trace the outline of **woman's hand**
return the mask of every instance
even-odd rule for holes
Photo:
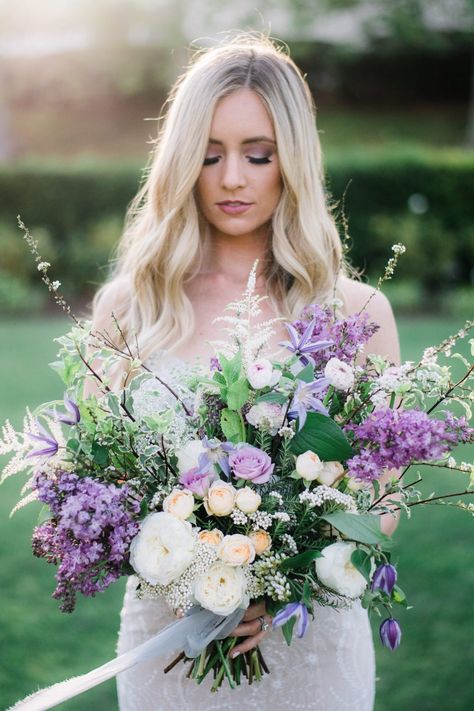
[[[261,631],[262,624],[258,617],[264,617],[265,621],[271,624],[272,617],[266,613],[265,600],[249,605],[242,621],[228,636],[243,637],[247,637],[244,641],[236,645],[229,655],[233,658],[256,647],[271,630],[271,625],[267,631]]]

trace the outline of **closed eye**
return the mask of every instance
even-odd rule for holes
[[[268,164],[272,162],[268,157],[262,157],[256,158],[258,157],[247,156],[249,162],[253,164]],[[215,156],[213,157],[205,158],[203,164],[205,166],[212,165],[216,164],[219,160],[221,156]]]

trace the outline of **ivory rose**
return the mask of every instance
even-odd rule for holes
[[[223,534],[220,530],[216,529],[210,530],[203,530],[199,532],[198,537],[199,540],[214,546],[218,546],[221,542],[223,538]]]
[[[257,389],[261,389],[273,385],[277,383],[281,375],[279,371],[273,369],[272,363],[268,359],[260,358],[252,362],[247,369],[247,378],[252,388]]]
[[[253,562],[255,558],[255,549],[251,539],[247,536],[242,534],[224,535],[224,537],[218,549],[218,556],[223,562],[231,566],[236,566],[247,565]]]
[[[204,446],[200,440],[189,440],[177,453],[177,465],[179,473],[182,474],[190,470],[199,466],[199,457],[206,451]]]
[[[230,484],[221,480],[219,480],[212,483],[208,490],[207,496],[204,499],[204,505],[207,513],[211,515],[221,516],[225,516],[230,514],[234,507],[236,493],[236,489]]]
[[[139,532],[131,542],[130,551],[130,562],[135,571],[145,580],[152,585],[158,584],[167,585],[180,576],[192,561],[194,549],[194,540],[190,523],[183,521],[167,512],[157,512],[147,516],[141,523]]]
[[[325,367],[324,374],[334,388],[338,390],[345,391],[349,390],[354,385],[354,371],[348,364],[334,357],[328,361]]]
[[[336,461],[332,461],[328,462],[324,462],[323,465],[322,471],[318,474],[317,478],[320,483],[329,486],[333,486],[342,476],[344,472],[344,467],[340,462]]]
[[[253,531],[248,535],[253,544],[257,555],[260,555],[267,550],[271,549],[272,542],[271,538],[268,532],[262,529],[255,530],[257,531]]]
[[[295,467],[298,475],[307,481],[312,481],[318,479],[323,470],[324,465],[319,456],[310,450],[308,450],[297,457]]]
[[[250,599],[246,593],[246,580],[243,568],[227,565],[221,562],[216,562],[205,572],[197,576],[194,582],[194,596],[197,602],[204,608],[218,615],[225,616],[229,615],[238,608],[247,608]]]
[[[320,581],[329,588],[340,594],[350,598],[357,598],[362,595],[367,586],[367,582],[363,575],[355,568],[351,561],[352,554],[356,549],[356,544],[352,542],[336,542],[323,549],[322,556],[315,560],[316,574]]]
[[[194,497],[192,492],[186,489],[173,489],[171,493],[163,500],[163,510],[180,519],[185,520],[192,514],[195,502]]]
[[[259,507],[261,503],[261,496],[251,488],[246,486],[238,490],[235,497],[235,506],[245,513],[254,513]]]

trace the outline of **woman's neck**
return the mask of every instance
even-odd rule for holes
[[[270,258],[268,249],[269,243],[268,237],[263,233],[234,236],[211,232],[210,238],[203,267],[203,273],[219,277],[230,285],[245,286],[254,263],[258,259],[257,272],[257,286],[264,284],[264,273]]]

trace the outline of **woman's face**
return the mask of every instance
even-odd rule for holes
[[[275,135],[271,120],[261,99],[253,90],[241,89],[218,101],[213,117],[206,156],[197,184],[197,195],[200,208],[205,217],[214,229],[214,234],[240,236],[260,233],[260,229],[269,222],[278,204],[282,188],[282,182],[278,159]]]

